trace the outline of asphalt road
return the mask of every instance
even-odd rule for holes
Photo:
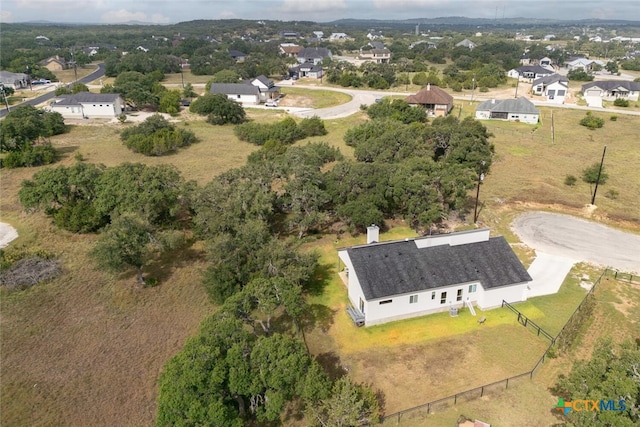
[[[528,212],[519,216],[512,225],[514,231],[526,245],[536,250],[552,255],[590,263],[640,275],[640,235],[623,232],[597,223],[570,216],[545,212]]]
[[[35,98],[29,100],[22,103],[11,106],[11,109],[13,109],[23,105],[31,105],[35,106],[54,98],[55,94],[55,88],[49,92],[45,94]],[[105,75],[105,67],[104,63],[99,63],[97,70],[90,74],[78,80],[81,83],[87,84]],[[0,118],[4,117],[8,113],[6,109],[3,109],[0,113]]]

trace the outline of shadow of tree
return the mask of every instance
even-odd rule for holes
[[[333,266],[329,264],[319,264],[316,268],[313,275],[312,279],[307,283],[305,287],[305,291],[310,295],[315,296],[322,295],[323,292],[329,281],[331,276],[336,273]]]
[[[316,357],[317,362],[321,365],[324,371],[332,381],[339,379],[347,375],[348,371],[342,364],[340,358],[337,353],[332,351],[319,354]]]

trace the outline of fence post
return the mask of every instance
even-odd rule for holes
[[[483,385],[481,388],[481,396],[479,397],[483,397],[484,387]]]
[[[454,395],[454,405],[458,404],[457,403],[457,395],[458,394]]]
[[[427,408],[427,414],[431,413],[430,412],[430,409],[431,403],[428,403]]]
[[[506,384],[506,389],[508,389],[508,386],[509,380],[507,377]]]

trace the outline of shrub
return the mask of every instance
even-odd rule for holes
[[[590,111],[588,112],[587,112],[585,117],[580,121],[580,125],[581,125],[593,130],[593,129],[602,128],[604,125],[604,119],[594,116]]]
[[[596,162],[591,165],[583,170],[582,179],[587,183],[591,184],[595,184],[598,180],[598,176],[600,173],[599,184],[605,184],[608,179],[608,175],[605,171],[604,164],[600,172],[600,163]]]
[[[195,133],[184,129],[177,129],[163,117],[159,114],[155,114],[147,119],[139,125],[127,129],[122,132],[121,137],[123,144],[133,151],[137,152],[150,156],[158,156],[170,153],[175,151],[179,148],[187,146],[196,141]]]
[[[577,178],[573,175],[567,175],[564,181],[565,185],[569,186],[573,186],[576,184],[577,180]]]
[[[35,146],[29,144],[19,151],[13,151],[9,152],[0,165],[2,167],[10,168],[27,167],[40,166],[50,164],[55,162],[57,158],[57,152],[50,144],[46,144]]]
[[[618,117],[617,115],[613,115],[610,117],[610,121],[617,121]]]
[[[305,118],[301,121],[299,125],[300,129],[306,137],[317,136],[322,136],[328,133],[324,125],[324,123],[318,116],[314,116],[310,118]]]
[[[618,98],[613,101],[614,106],[623,107],[628,107],[629,105],[629,101],[626,99],[620,98]]]
[[[230,99],[226,95],[220,94],[211,94],[209,93],[202,96],[193,101],[189,108],[190,112],[207,116],[207,122],[216,125],[223,125],[228,123],[235,124],[239,124],[246,121],[246,114],[244,108],[238,103]]]
[[[324,125],[318,117],[307,119],[303,127],[302,123],[298,125],[295,120],[289,117],[279,122],[271,124],[258,124],[251,122],[241,124],[235,127],[234,132],[239,139],[245,141],[258,145],[264,145],[268,140],[273,140],[283,144],[291,144],[298,140],[302,139],[309,136],[326,134],[326,129],[324,129]],[[305,132],[314,132],[312,135]]]
[[[619,193],[617,190],[613,189],[610,189],[606,192],[605,197],[606,197],[613,200],[617,199],[618,195],[619,197]]]

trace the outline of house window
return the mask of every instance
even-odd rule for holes
[[[360,310],[364,315],[364,306],[365,308],[364,302],[361,297],[359,300],[359,306]]]
[[[379,302],[379,305],[388,304],[392,303],[392,300],[390,299],[388,300],[384,300]]]
[[[436,296],[436,292],[434,290],[431,295],[431,299],[434,300],[435,300]]]
[[[456,301],[461,301],[462,299],[463,290],[458,288],[457,293]]]
[[[548,90],[548,96],[551,97],[555,96],[555,92],[557,91],[554,90]]]
[[[241,97],[241,95],[236,95],[237,99],[240,99]]]
[[[564,90],[558,90],[557,92],[557,96],[565,96],[566,91]]]
[[[477,289],[477,285],[475,284],[471,285],[469,285],[469,293],[475,293]]]
[[[418,295],[414,295],[410,296],[410,303],[417,303],[418,301]]]
[[[440,304],[444,304],[446,302],[447,292],[442,292],[440,298]]]

